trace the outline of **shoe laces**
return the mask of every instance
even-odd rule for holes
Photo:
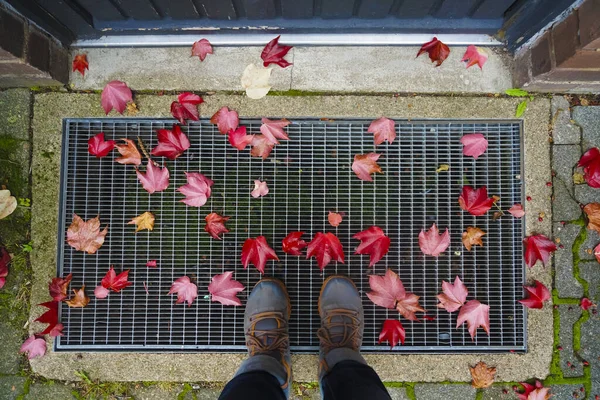
[[[340,309],[335,309],[327,311],[321,327],[316,333],[319,338],[325,354],[329,353],[332,349],[339,348],[350,348],[356,350],[360,347],[360,336],[359,332],[360,328],[359,313],[355,311]],[[335,317],[337,322],[332,322]]]
[[[282,313],[278,312],[266,312],[259,313],[251,317],[251,324],[246,334],[246,344],[251,355],[275,352],[282,354],[286,351],[289,344],[289,337],[287,329],[287,323]],[[274,319],[278,327],[266,330],[256,329],[257,324],[268,319]]]

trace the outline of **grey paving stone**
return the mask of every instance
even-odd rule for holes
[[[0,379],[0,399],[5,400],[11,400],[15,399],[23,393],[26,380],[27,379],[23,377],[13,376],[2,376]]]
[[[571,115],[568,101],[563,96],[556,96],[552,98],[551,105],[553,128],[552,126],[553,143],[558,144],[579,144],[581,139],[581,128],[571,122]]]
[[[554,179],[553,190],[553,200],[552,204],[553,210],[553,221],[558,222],[575,220],[579,218],[581,214],[581,209],[579,203],[572,197],[573,195],[565,185],[562,180]]]
[[[389,393],[392,400],[409,400],[409,398],[406,392],[406,388],[393,387],[389,387],[388,389],[387,387],[388,393]]]
[[[514,400],[518,398],[513,389],[509,384],[505,386],[493,386],[489,388],[483,389],[482,394],[481,400]]]
[[[582,204],[587,204],[591,202],[600,202],[600,188],[593,188],[586,184],[581,184],[579,185],[575,185],[575,192],[574,190],[576,200]]]
[[[590,147],[600,147],[600,106],[588,107],[579,106],[572,109],[572,118],[582,129],[582,144],[585,150]]]
[[[558,291],[559,297],[573,297],[577,298],[583,296],[583,286],[577,281],[573,275],[573,256],[572,249],[573,243],[582,228],[581,226],[573,224],[567,224],[563,226],[560,222],[553,225],[553,232],[555,239],[560,239],[560,246],[554,254],[555,280],[555,285]]]
[[[184,385],[175,385],[171,388],[166,388],[159,385],[153,385],[151,386],[142,386],[135,388],[131,391],[132,397],[136,400],[164,400],[177,399],[178,394],[182,391]]]
[[[73,388],[60,382],[55,382],[51,383],[35,383],[30,385],[28,394],[23,399],[30,400],[62,400],[73,399],[75,398],[72,393]]]
[[[552,149],[553,157],[552,162],[552,166],[555,173],[554,185],[557,185],[561,180],[570,190],[572,194],[573,191],[573,172],[581,156],[581,149],[579,145],[561,145],[553,144]]]
[[[593,251],[596,245],[600,244],[600,234],[596,231],[587,229],[587,234],[586,239],[581,246],[579,251],[579,255],[582,260],[594,260],[595,258]]]
[[[0,125],[0,136],[10,136],[16,139],[25,140],[29,140],[30,106],[32,99],[29,89],[8,89],[10,90],[0,91],[0,121],[3,121]]]
[[[591,261],[581,261],[579,265],[580,273],[580,277],[587,281],[588,283],[589,298],[600,303],[600,266],[596,260]]]
[[[600,338],[600,315],[595,308],[595,312],[591,312],[588,320],[581,325],[581,345],[580,354],[583,359],[590,363],[592,379],[592,385],[591,396],[588,398],[594,399],[596,395],[600,396],[600,340],[597,339]],[[598,305],[598,299],[593,299],[597,303]]]
[[[466,400],[475,398],[476,390],[470,384],[417,384],[415,387],[415,396],[417,400],[435,400],[439,399],[450,400]]]
[[[573,345],[573,326],[580,317],[582,313],[581,308],[577,305],[559,305],[558,308],[560,319],[560,324],[559,341],[558,345],[562,347],[560,354],[560,365],[565,377],[583,376],[583,366],[582,362],[578,360],[574,352]]]
[[[550,385],[550,392],[552,395],[551,399],[561,400],[578,399],[585,399],[585,392],[581,392],[582,385],[566,384],[568,385]]]
[[[0,374],[16,374],[20,369],[21,354],[18,353],[23,340],[22,337],[22,330],[16,328],[11,324],[10,324],[0,320]],[[6,317],[4,312],[0,312],[0,316]]]

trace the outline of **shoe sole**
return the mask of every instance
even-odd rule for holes
[[[358,290],[353,280],[346,276],[340,275],[333,275],[329,277],[323,282],[323,283],[320,291],[318,303],[318,310],[319,316],[321,313],[321,298],[323,291],[325,287],[329,281],[336,278],[339,279],[339,278],[344,279],[351,283],[354,288],[358,293]]]
[[[272,282],[277,284],[282,289],[285,294],[287,301],[288,309],[288,313],[287,318],[289,322],[291,315],[292,308],[290,298],[287,289],[285,285],[280,279],[274,278],[264,278],[257,282],[258,283],[254,286],[256,287],[259,283],[264,282]]]

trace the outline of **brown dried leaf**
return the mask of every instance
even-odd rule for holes
[[[84,289],[85,291],[85,285],[84,285],[78,290],[73,289],[74,295],[73,297],[67,300],[66,301],[66,302],[69,307],[78,308],[82,308],[88,305],[89,301],[90,301],[89,297],[85,294]]]
[[[600,233],[600,203],[590,203],[585,206],[583,210],[587,216],[588,222],[587,228],[596,231]]]
[[[487,233],[477,227],[473,227],[469,226],[466,231],[462,233],[462,241],[465,247],[470,252],[473,245],[483,246],[482,237]]]
[[[74,214],[72,223],[67,230],[67,241],[69,245],[77,250],[84,251],[89,254],[93,254],[103,245],[107,231],[107,227],[102,231],[100,231],[100,223],[99,216],[96,217],[87,221],[83,221],[77,214]]]
[[[496,368],[493,367],[489,368],[484,362],[480,362],[474,367],[469,367],[472,377],[472,386],[477,389],[490,387],[494,381],[494,377],[496,373]]]
[[[132,219],[128,224],[136,224],[136,232],[145,229],[152,231],[154,226],[155,218],[153,213],[149,212],[146,212]]]

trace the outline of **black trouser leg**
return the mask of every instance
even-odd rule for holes
[[[266,371],[253,371],[240,374],[227,383],[218,400],[286,400],[286,396],[281,388],[279,383],[275,377]]]
[[[376,372],[370,366],[354,361],[341,361],[336,364],[329,373],[324,376],[321,383],[321,388],[323,395],[323,400],[391,400],[390,396]]]

